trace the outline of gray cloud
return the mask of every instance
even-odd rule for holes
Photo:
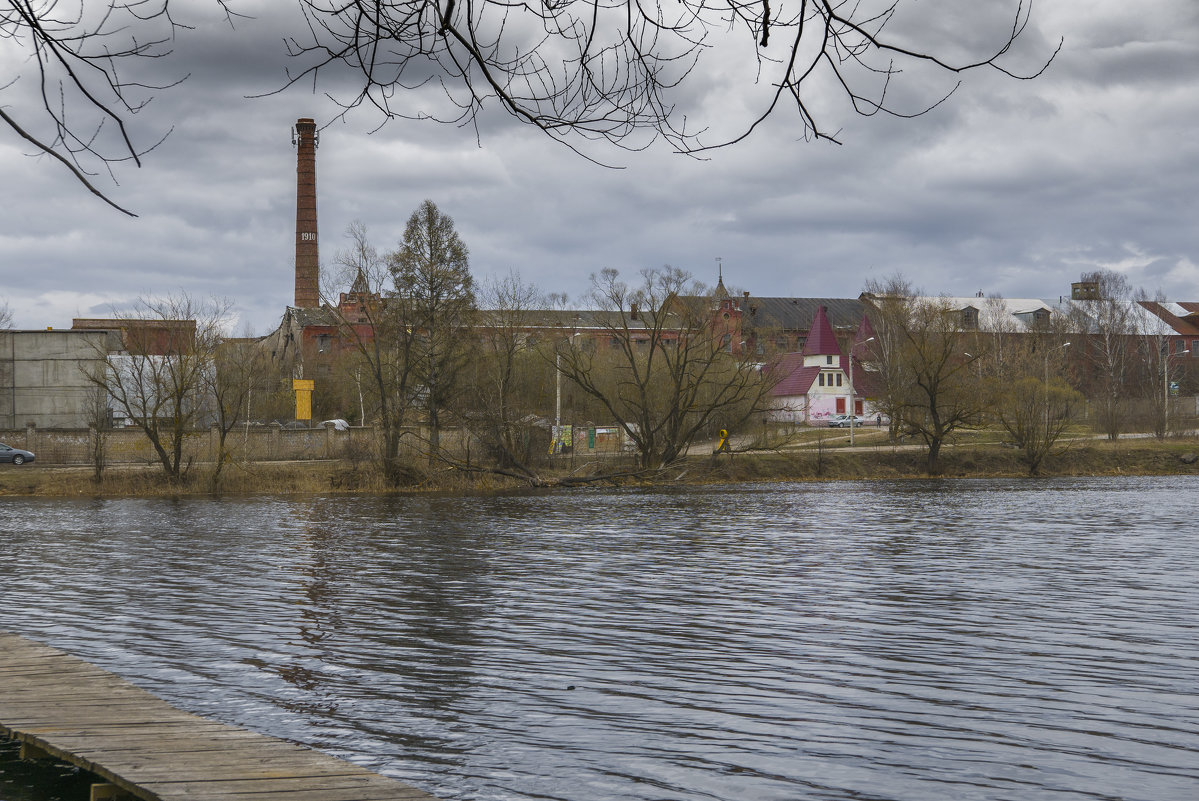
[[[185,84],[160,94],[136,119],[141,142],[174,130],[140,169],[118,168],[118,186],[101,174],[97,182],[142,216],[128,220],[89,196],[56,163],[28,157],[26,145],[0,132],[0,183],[7,189],[0,227],[0,289],[20,327],[65,326],[74,315],[102,314],[139,296],[177,292],[230,297],[243,321],[263,333],[292,299],[295,165],[289,130],[297,117],[312,116],[323,126],[318,162],[321,257],[330,266],[349,222],[362,219],[381,250],[394,247],[412,210],[427,197],[455,218],[479,277],[516,269],[543,290],[582,295],[589,275],[607,266],[629,271],[672,263],[713,284],[719,256],[728,282],[761,295],[856,296],[866,279],[902,271],[926,291],[962,295],[981,290],[1016,297],[1057,298],[1083,270],[1112,266],[1152,293],[1159,287],[1174,299],[1199,299],[1195,227],[1199,150],[1192,134],[1198,118],[1199,20],[1189,0],[1148,0],[1135,8],[1113,1],[1057,0],[1036,5],[1029,39],[1015,57],[1028,64],[1065,36],[1064,50],[1046,74],[1030,83],[972,74],[948,102],[916,120],[856,116],[827,88],[811,96],[845,144],[806,143],[791,119],[772,119],[744,143],[703,161],[677,156],[661,145],[639,153],[598,151],[625,170],[601,168],[490,108],[476,130],[396,119],[382,127],[369,111],[337,119],[339,108],[308,86],[249,100],[283,83],[282,31],[295,16],[289,3],[241,3],[254,18],[228,26],[207,2],[183,7],[195,29],[180,34],[174,58],[149,65],[162,82],[190,73]],[[713,125],[713,137],[735,131],[770,88],[752,83],[753,67],[723,54],[711,73],[697,73],[684,102]],[[992,32],[978,21],[964,29],[951,18],[929,19],[922,3],[906,3],[911,34],[982,47]],[[919,83],[898,89],[916,108],[943,87]],[[27,85],[0,89],[0,102],[12,110],[30,102]],[[20,66],[0,47],[0,85]],[[327,88],[350,88],[336,75]]]

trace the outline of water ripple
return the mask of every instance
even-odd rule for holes
[[[451,799],[630,799],[840,799],[1139,799],[1165,801],[1199,799],[1199,541],[1192,524],[1193,479],[1182,478],[860,483],[473,497],[89,501],[8,501],[0,563],[0,626],[47,641],[115,671],[184,708],[323,749]],[[0,798],[26,801],[6,779],[16,770],[0,752]]]

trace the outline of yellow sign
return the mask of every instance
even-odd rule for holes
[[[314,380],[293,379],[293,389],[295,393],[295,419],[310,421],[312,417],[311,404],[311,398],[314,387]]]

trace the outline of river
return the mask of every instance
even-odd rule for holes
[[[478,497],[352,497],[154,500],[5,500],[0,571],[0,625],[95,662],[187,710],[323,749],[449,800],[680,801],[1128,799],[1192,801],[1199,796],[1199,550],[1193,477],[1157,478],[845,482],[642,490],[591,490]],[[31,773],[0,749],[0,800],[29,801],[69,797],[45,771]]]

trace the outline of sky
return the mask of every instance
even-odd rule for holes
[[[241,16],[231,27],[214,0],[172,2],[174,18],[187,25],[147,82],[172,83],[129,120],[137,143],[163,141],[136,166],[121,163],[95,184],[138,217],[125,217],[91,195],[64,169],[0,126],[0,292],[18,328],[69,327],[73,317],[109,316],[144,298],[180,295],[229,301],[231,334],[263,334],[273,329],[294,297],[295,165],[290,131],[297,117],[314,117],[321,129],[316,169],[322,270],[330,274],[350,223],[360,220],[379,251],[396,249],[408,217],[427,198],[452,218],[469,251],[477,282],[514,272],[543,292],[561,292],[583,307],[591,275],[611,267],[633,280],[640,269],[673,265],[712,286],[721,270],[727,286],[759,296],[856,297],[868,282],[901,274],[926,295],[1058,299],[1083,272],[1106,267],[1123,273],[1133,285],[1174,300],[1199,300],[1199,6],[1192,0],[1039,0],[1012,59],[1013,69],[1033,72],[1062,40],[1061,50],[1042,76],[1025,82],[990,72],[966,74],[950,99],[914,119],[856,115],[830,85],[814,84],[809,97],[842,144],[806,140],[794,116],[780,113],[742,142],[695,158],[677,154],[661,140],[636,153],[575,139],[591,160],[489,106],[474,128],[405,119],[382,122],[366,108],[343,115],[323,93],[344,88],[337,79],[280,90],[288,64],[283,39],[298,24],[291,4],[256,0],[229,3]],[[899,35],[957,55],[982,52],[1001,39],[1016,4],[991,0],[900,0]],[[717,48],[690,75],[679,107],[718,136],[735,134],[765,99],[751,59],[731,47]],[[15,117],[36,111],[36,82],[22,51],[0,37],[0,107]],[[889,96],[904,109],[935,102],[950,84],[944,76],[911,69],[896,80]],[[397,95],[393,102],[419,111],[431,97],[427,90]]]

